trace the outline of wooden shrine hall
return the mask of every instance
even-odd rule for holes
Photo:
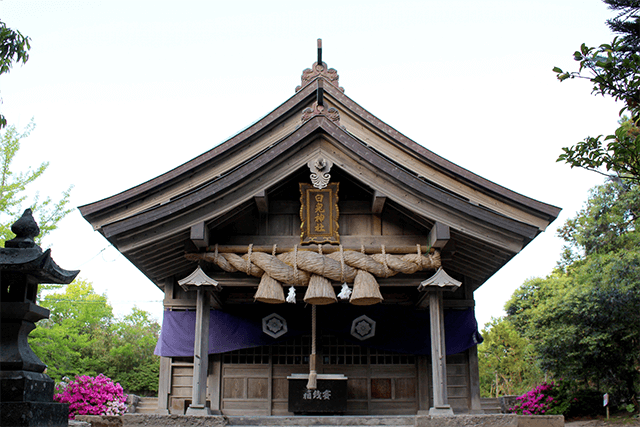
[[[280,415],[316,413],[361,414],[481,414],[477,346],[481,341],[474,313],[474,292],[558,217],[560,209],[506,189],[452,163],[406,137],[352,101],[339,85],[338,74],[323,62],[320,40],[317,61],[304,72],[294,95],[250,127],[203,154],[151,180],[116,195],[79,208],[85,219],[164,292],[164,319],[156,353],[161,355],[158,414]]]

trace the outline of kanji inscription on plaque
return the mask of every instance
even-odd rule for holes
[[[300,183],[301,199],[301,244],[320,243],[339,244],[338,221],[338,193],[339,183],[331,183],[320,189],[314,187],[310,184],[304,183]]]

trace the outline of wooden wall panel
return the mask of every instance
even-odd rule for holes
[[[223,371],[222,388],[223,387],[221,409],[224,415],[271,415],[269,388],[270,365],[265,364],[247,365],[235,365],[223,364],[222,373]]]
[[[468,360],[465,352],[447,357],[447,391],[449,398],[449,403],[455,413],[469,413],[470,409],[470,402],[469,397],[470,393],[469,374]]]
[[[223,399],[241,399],[246,397],[245,390],[245,378],[223,378]]]
[[[269,220],[267,229],[269,235],[278,236],[290,236],[294,235],[294,228],[293,223],[294,215],[269,215]],[[299,230],[299,224],[298,226],[298,232]]]
[[[367,378],[353,378],[349,377],[347,381],[347,394],[349,400],[368,399],[368,395]]]
[[[288,399],[288,380],[285,378],[273,378],[272,382],[273,386],[273,399]]]
[[[417,382],[415,377],[411,378],[395,378],[395,399],[416,399]]]
[[[268,378],[248,378],[247,383],[247,399],[268,399]]]
[[[371,378],[371,399],[392,399],[392,382],[390,378]]]

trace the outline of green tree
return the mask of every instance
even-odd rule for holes
[[[50,318],[39,322],[29,338],[33,350],[47,366],[47,373],[58,382],[65,376],[105,374],[113,380],[120,383],[128,393],[149,394],[157,392],[159,371],[159,357],[153,354],[160,330],[159,324],[151,319],[148,313],[135,307],[130,314],[119,320],[114,317],[112,308],[106,297],[95,292],[91,283],[81,279],[77,279],[63,290],[41,297],[40,304],[51,310]]]
[[[610,43],[603,44],[598,47],[590,47],[584,44],[574,54],[574,60],[579,63],[578,71],[568,72],[558,67],[552,68],[560,81],[577,78],[590,80],[592,87],[592,94],[607,96],[624,103],[619,115],[627,113],[631,116],[622,120],[621,126],[612,134],[604,136],[600,135],[596,137],[588,136],[582,141],[572,146],[562,148],[563,152],[556,161],[564,161],[572,167],[580,167],[612,177],[640,182],[640,130],[638,126],[640,118],[640,66],[639,43],[640,23],[637,13],[640,9],[640,3],[634,0],[604,0],[612,9],[620,11],[617,17],[606,22],[613,31],[624,35],[620,38],[616,38]]]
[[[487,397],[491,396],[523,394],[544,379],[544,374],[538,365],[537,356],[532,345],[527,338],[521,335],[511,323],[510,321],[503,318],[492,318],[491,322],[485,325],[482,334],[484,341],[478,347],[481,395]]]
[[[637,53],[640,51],[640,22],[639,9],[640,3],[636,0],[603,0],[611,10],[617,11],[618,15],[614,18],[607,20],[606,22],[610,29],[615,33],[623,35],[623,41],[625,49],[630,52]]]
[[[125,316],[123,320],[115,323],[110,329],[110,349],[105,361],[108,367],[106,374],[117,381],[127,390],[142,394],[155,393],[158,389],[159,367],[160,357],[153,355],[160,331],[160,325],[150,318],[149,313],[134,307],[129,315]]]
[[[68,207],[70,194],[72,187],[63,192],[59,200],[55,201],[48,197],[42,200],[37,193],[29,200],[28,195],[28,186],[41,177],[48,167],[49,162],[43,162],[34,169],[29,168],[26,172],[17,172],[12,169],[12,164],[19,151],[22,139],[28,137],[35,126],[32,121],[21,134],[12,126],[7,127],[0,135],[0,244],[4,245],[4,242],[16,236],[10,230],[11,225],[22,215],[25,203],[29,202],[41,231],[36,243],[40,244],[42,238],[57,228],[58,222],[72,210]]]
[[[583,385],[606,389],[619,398],[634,401],[639,382],[640,354],[640,268],[640,253],[623,250],[604,254],[593,254],[567,272],[568,288],[558,287],[544,300],[527,314],[529,321],[527,335],[534,343],[543,367],[556,375]],[[551,279],[547,284],[552,288],[554,283]]]
[[[620,182],[612,181],[604,185],[598,186],[590,191],[589,201],[585,207],[579,211],[575,217],[568,220],[558,231],[559,236],[565,241],[563,260],[565,265],[591,254],[609,252],[622,249],[633,250],[640,247],[640,234],[637,229],[638,220],[640,216],[640,185],[626,185]]]
[[[29,58],[28,52],[31,48],[30,43],[31,39],[22,35],[19,31],[8,28],[4,22],[0,21],[0,75],[7,73],[10,71],[14,63],[20,63],[25,64]],[[8,125],[5,116],[0,113],[0,130]]]
[[[47,372],[54,380],[59,381],[65,376],[70,377],[83,374],[96,375],[101,372],[98,360],[100,354],[104,351],[100,345],[110,326],[113,321],[113,312],[105,295],[100,295],[95,292],[91,283],[81,279],[77,279],[60,292],[53,293],[45,296],[38,303],[51,311],[50,318],[39,322],[36,329],[30,334],[30,344],[36,354],[47,366]]]
[[[547,278],[527,281],[514,294],[506,305],[507,317],[521,334],[530,339],[540,357],[542,368],[583,388],[595,387],[611,393],[618,401],[637,404],[637,395],[640,391],[640,287],[640,251],[638,243],[640,232],[637,227],[640,189],[637,184],[624,185],[620,183],[611,182],[593,190],[585,208],[558,230],[568,245],[559,268]]]

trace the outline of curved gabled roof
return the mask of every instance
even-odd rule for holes
[[[317,63],[303,74],[303,84],[294,95],[262,119],[218,146],[158,177],[111,197],[80,207],[81,214],[156,284],[163,278],[190,269],[180,242],[189,239],[189,229],[194,224],[221,220],[252,201],[254,195],[267,190],[293,174],[320,152],[346,173],[369,188],[385,194],[398,209],[432,224],[437,221],[451,227],[461,274],[465,274],[463,265],[473,263],[465,258],[483,258],[479,251],[487,254],[475,276],[480,283],[487,279],[558,216],[560,209],[514,192],[459,167],[411,140],[374,116],[345,95],[337,83],[337,72]]]

